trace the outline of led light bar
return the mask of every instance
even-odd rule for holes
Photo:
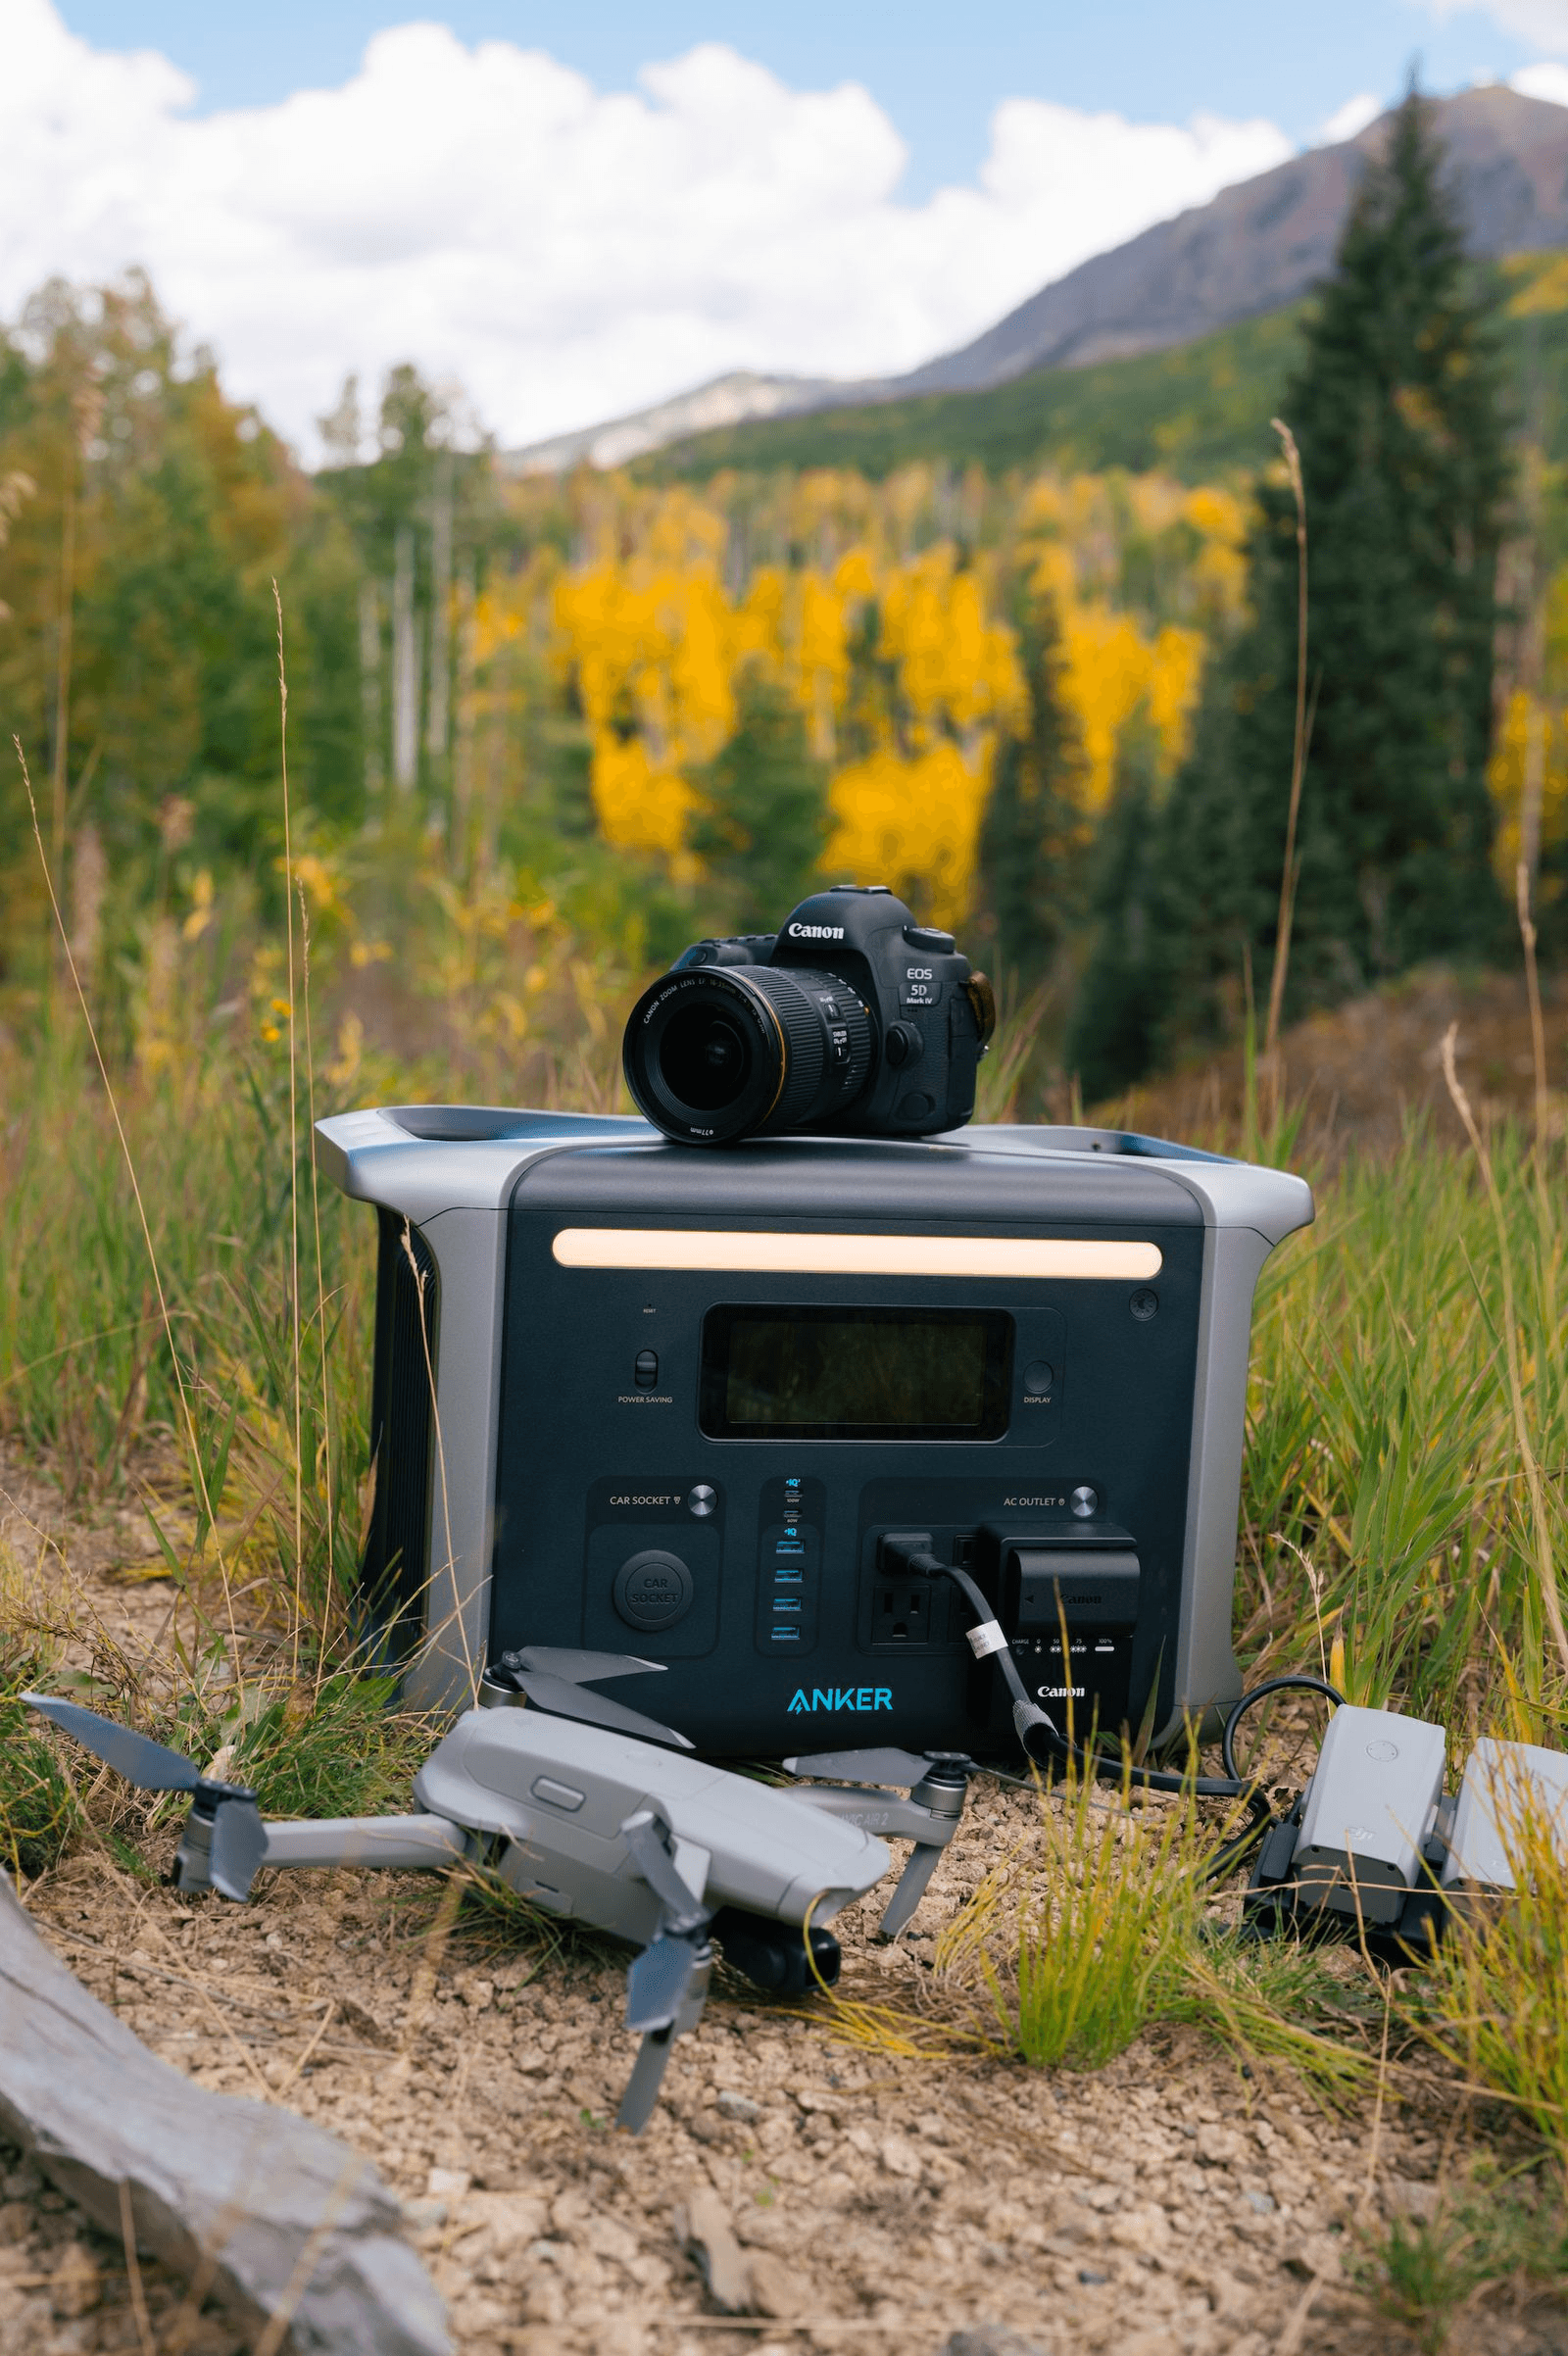
[[[932,1234],[816,1233],[639,1228],[572,1228],[560,1229],[553,1240],[553,1256],[560,1265],[572,1268],[986,1279],[1147,1282],[1159,1273],[1163,1259],[1152,1242]]]

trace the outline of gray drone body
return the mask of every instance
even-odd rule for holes
[[[141,1788],[192,1794],[172,1878],[178,1888],[246,1900],[262,1868],[349,1867],[445,1871],[464,1863],[487,1869],[542,1910],[611,1934],[640,1947],[628,1973],[627,2026],[644,2040],[620,2112],[620,2124],[640,2130],[655,2102],[673,2036],[696,2027],[708,1989],[711,1927],[735,1967],[764,1987],[803,1989],[838,1952],[824,1926],[890,1870],[882,1830],[917,1844],[882,1925],[890,1937],[907,1921],[960,1815],[966,1776],[950,1763],[866,1753],[870,1768],[900,1776],[913,1791],[848,1792],[831,1783],[779,1788],[698,1759],[670,1731],[644,1719],[652,1738],[535,1707],[477,1707],[463,1714],[416,1776],[418,1814],[264,1823],[252,1791],[212,1780],[168,1748],[62,1697],[27,1694],[29,1704]],[[629,1657],[538,1653],[520,1672],[566,1695],[597,1678],[646,1675],[651,1665]],[[857,1775],[867,1762],[839,1757],[792,1762],[803,1774]],[[637,1724],[635,1712],[582,1693],[582,1702]]]
[[[425,1809],[477,1835],[503,1837],[493,1867],[504,1881],[548,1913],[581,1920],[635,1943],[654,1939],[661,1909],[628,1849],[622,1827],[640,1812],[655,1812],[667,1825],[675,1869],[698,1904],[736,1907],[802,1931],[808,1920],[822,1926],[888,1873],[892,1858],[882,1841],[858,1826],[825,1815],[799,1795],[674,1751],[532,1709],[475,1709],[464,1715],[417,1774],[414,1793]]]

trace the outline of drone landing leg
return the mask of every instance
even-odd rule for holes
[[[616,2116],[616,2126],[633,2135],[641,2134],[656,2105],[676,2033],[675,2023],[647,2033],[642,2039],[635,2065],[623,2094]]]
[[[930,1882],[943,1851],[942,1845],[917,1844],[912,1850],[881,1920],[877,1936],[886,1942],[895,1939],[911,1920]]]

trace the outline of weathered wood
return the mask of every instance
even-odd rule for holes
[[[290,2316],[294,2348],[347,2356],[446,2356],[450,2348],[442,2305],[416,2254],[400,2236],[400,2206],[368,2161],[287,2109],[204,2089],[154,2056],[109,2009],[89,1993],[35,1933],[6,1875],[0,1871],[0,2132],[22,2144],[48,2176],[109,2234],[121,2235],[124,2185],[139,2245],[185,2276],[212,2268],[213,2291],[243,2328],[257,2331],[278,2315]]]

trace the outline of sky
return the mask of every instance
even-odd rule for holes
[[[1312,12],[1262,11],[1255,0],[972,1],[705,6],[701,0],[440,1],[421,19],[386,0],[272,0],[261,11],[181,0],[0,0],[0,317],[12,319],[50,273],[97,283],[139,262],[190,337],[216,350],[230,394],[252,402],[312,460],[316,424],[351,369],[370,392],[400,359],[464,392],[471,423],[511,447],[616,416],[736,368],[846,377],[896,372],[962,343],[1077,263],[1323,138],[1345,137],[1399,93],[1411,65],[1440,92],[1491,77],[1568,105],[1568,0],[1318,0]]]

